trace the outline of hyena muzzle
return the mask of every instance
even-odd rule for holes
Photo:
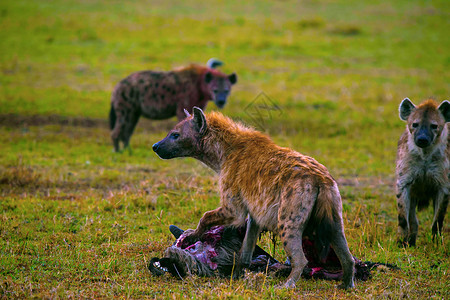
[[[396,167],[396,189],[397,195],[399,244],[415,246],[418,232],[418,220],[416,214],[416,209],[422,209],[428,206],[431,198],[433,200],[434,216],[432,226],[432,233],[433,239],[442,232],[444,218],[447,211],[450,185],[449,180],[449,165],[450,147],[447,122],[450,122],[450,102],[444,100],[439,106],[434,100],[428,100],[416,106],[406,97],[399,106],[400,119],[407,122],[407,126],[398,143]]]
[[[242,226],[248,215],[248,222],[235,274],[241,274],[243,268],[249,266],[258,236],[263,229],[278,233],[292,267],[290,274],[285,284],[288,288],[294,287],[308,261],[302,249],[302,237],[307,236],[314,241],[321,258],[327,257],[331,245],[340,261],[344,273],[342,287],[349,288],[354,287],[354,260],[349,250],[345,236],[342,215],[342,203],[337,184],[326,168],[312,158],[289,149],[280,147],[273,143],[270,138],[258,132],[215,112],[204,115],[201,109],[194,107],[193,115],[180,122],[164,139],[153,145],[153,149],[163,160],[178,157],[194,157],[209,166],[219,174],[221,206],[204,214],[195,231],[185,238],[193,241],[199,238],[209,228],[216,225]]]

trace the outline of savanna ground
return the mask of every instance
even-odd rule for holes
[[[0,1],[0,294],[2,298],[376,298],[450,299],[450,262],[449,215],[440,247],[431,241],[432,208],[419,214],[420,228],[417,248],[402,249],[396,246],[396,210],[394,183],[396,143],[404,127],[397,114],[399,102],[407,96],[417,103],[430,96],[439,101],[449,97],[449,47],[450,9],[447,1],[333,1],[210,1],[15,1]],[[217,175],[193,159],[160,160],[151,150],[151,145],[162,138],[175,123],[175,119],[157,122],[141,120],[131,142],[133,153],[113,154],[106,119],[109,109],[110,93],[115,83],[132,72],[145,69],[166,70],[193,62],[205,63],[211,56],[225,60],[224,72],[238,72],[239,80],[223,113],[267,132],[278,143],[314,157],[328,167],[340,184],[343,201],[346,233],[352,253],[360,259],[397,264],[402,271],[375,271],[371,280],[358,283],[353,291],[337,290],[335,282],[320,280],[301,280],[295,290],[276,289],[281,280],[262,274],[236,281],[193,277],[181,281],[168,276],[153,278],[145,266],[149,259],[162,253],[173,241],[167,226],[173,223],[183,228],[194,228],[204,212],[218,206]],[[267,233],[258,243],[272,254],[273,246]],[[282,246],[276,245],[274,256],[284,261]],[[211,103],[206,110],[217,109]]]

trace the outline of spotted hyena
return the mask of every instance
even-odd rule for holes
[[[209,227],[216,225],[225,225],[242,226],[248,215],[248,223],[240,254],[240,261],[235,273],[241,273],[241,268],[249,265],[258,235],[263,229],[278,233],[292,266],[292,270],[284,286],[293,288],[307,263],[302,247],[302,235],[308,236],[313,239],[321,257],[326,258],[331,244],[339,259],[344,271],[342,287],[347,288],[353,287],[354,261],[348,247],[344,232],[341,197],[336,182],[325,167],[312,158],[289,149],[280,147],[273,143],[270,138],[241,124],[237,123],[217,112],[210,113],[205,116],[201,109],[194,107],[194,114],[175,126],[164,139],[153,145],[153,150],[163,159],[178,157],[194,157],[210,167],[219,174],[219,182],[221,198],[221,207],[204,214],[195,231],[185,238],[197,240]]]
[[[115,87],[111,97],[110,124],[112,141],[116,152],[120,150],[119,141],[123,141],[124,149],[129,145],[129,141],[140,116],[155,120],[168,119],[176,115],[180,121],[184,118],[184,109],[192,110],[194,106],[205,108],[209,100],[213,100],[218,107],[222,108],[226,104],[232,85],[237,82],[237,74],[227,75],[213,68],[223,63],[216,60],[209,60],[208,66],[192,65],[167,72],[149,71],[135,72],[119,82]]]
[[[396,168],[396,183],[398,210],[399,234],[399,242],[404,245],[415,245],[418,231],[418,220],[416,216],[416,208],[422,209],[428,206],[430,199],[433,199],[434,215],[432,230],[433,239],[441,231],[448,204],[449,190],[450,186],[449,179],[449,162],[450,150],[448,121],[450,121],[450,102],[444,101],[439,105],[432,100],[428,100],[416,106],[407,98],[401,102],[399,109],[400,119],[407,122],[406,129],[400,138],[398,145]]]

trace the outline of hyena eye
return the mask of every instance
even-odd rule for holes
[[[420,125],[417,123],[413,123],[412,126],[414,128],[416,128]]]
[[[438,128],[438,125],[436,124],[432,124],[430,125],[431,129],[435,129],[434,130]]]
[[[220,91],[216,90],[218,89],[214,89],[213,93],[214,92],[216,94]]]
[[[180,134],[175,132],[173,133],[169,136],[173,139],[178,139],[180,135]]]

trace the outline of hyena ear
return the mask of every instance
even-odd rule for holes
[[[439,106],[438,109],[444,117],[446,123],[449,122],[450,122],[450,102],[448,100],[444,100]]]
[[[191,116],[191,114],[185,109],[184,108],[184,112],[187,118]]]
[[[207,127],[206,117],[205,116],[203,112],[200,108],[194,106],[193,111],[193,120],[195,128],[200,135],[202,136],[205,134]]]
[[[235,84],[237,81],[237,77],[236,73],[232,73],[232,74],[228,76],[228,78],[231,84]]]
[[[399,115],[401,120],[406,121],[411,113],[415,110],[416,106],[407,98],[405,98],[401,103],[399,107]]]
[[[208,83],[212,81],[213,79],[213,74],[211,72],[207,72],[205,75],[205,82]]]

